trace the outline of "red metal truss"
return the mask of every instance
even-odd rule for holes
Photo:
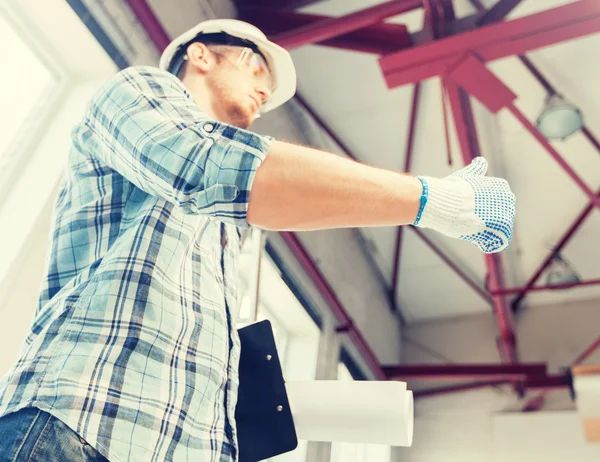
[[[167,47],[171,40],[158,19],[152,10],[147,0],[125,0],[142,25],[150,38],[155,45],[159,52],[161,52]]]
[[[594,208],[593,204],[589,204],[578,217],[566,233],[553,248],[553,249],[524,287],[520,289],[507,289],[501,293],[505,295],[516,293],[517,297],[512,301],[511,306],[513,312],[516,312],[527,293],[532,290],[560,289],[561,287],[554,286],[550,287],[533,287],[536,283],[555,257],[570,240]],[[558,93],[554,87],[528,57],[522,55],[517,57],[546,91],[550,96]],[[600,153],[600,143],[585,124],[580,131],[588,140],[596,150]],[[479,0],[469,0],[478,11],[485,11],[485,8]],[[575,287],[579,285],[590,285],[595,283],[595,281],[586,281],[563,288]],[[597,194],[600,196],[600,190]]]
[[[422,0],[393,0],[338,18],[331,18],[287,32],[273,38],[279,45],[289,50],[305,45],[317,43],[359,30],[378,23],[390,17],[398,15],[422,7]]]
[[[533,376],[519,382],[504,380],[480,381],[431,389],[419,390],[412,391],[415,398],[422,398],[436,396],[465,391],[470,391],[483,388],[491,387],[495,387],[503,385],[514,385],[518,383],[523,385],[524,389],[531,390],[541,389],[543,390],[570,389],[572,386],[572,378],[567,374],[562,375]]]
[[[551,156],[572,179],[587,196],[593,205],[600,208],[600,197],[594,193],[594,192],[574,170],[543,135],[539,131],[522,113],[513,103],[507,107],[510,111],[519,121],[534,137],[550,154]]]
[[[471,364],[431,365],[427,364],[388,366],[382,368],[388,378],[392,380],[436,380],[440,381],[445,380],[501,380],[514,381],[523,380],[535,376],[545,376],[547,373],[547,365],[544,363],[536,363],[532,364],[507,365],[503,364]]]
[[[524,0],[498,0],[496,4],[482,15],[480,19],[477,20],[476,25],[480,27],[489,24],[503,20],[513,9],[520,4]]]
[[[456,130],[464,163],[468,164],[476,157],[480,156],[480,150],[470,101],[466,92],[458,87],[453,81],[449,79],[447,85],[449,99],[454,118]],[[514,322],[511,312],[504,297],[500,295],[492,295],[495,315],[499,326],[503,347],[501,351],[504,360],[509,363],[518,363],[518,358]],[[486,254],[485,259],[489,280],[489,287],[491,294],[504,288],[502,265],[500,254]]]
[[[419,236],[422,241],[443,260],[446,265],[451,269],[468,285],[487,303],[492,303],[491,299],[487,292],[483,289],[451,260],[448,256],[427,237],[423,231],[413,226],[412,231]]]
[[[412,42],[406,26],[399,24],[388,24],[380,22],[351,32],[318,42],[319,45],[361,52],[371,53],[381,55],[393,52],[411,46]],[[249,8],[240,10],[240,18],[253,24],[260,28],[263,32],[277,41],[282,37],[280,34],[336,19],[328,16],[304,14],[288,10],[277,10],[269,8]]]
[[[522,410],[524,412],[531,412],[540,410],[544,405],[548,390],[546,390],[530,400],[526,403]],[[571,368],[575,366],[579,365],[589,358],[593,354],[600,348],[600,336],[595,341],[580,354],[571,364]]]
[[[600,2],[593,0],[581,0],[574,3],[511,21],[494,24],[385,56],[379,60],[388,88],[396,87],[446,73],[448,69],[461,57],[469,53],[475,54],[484,62],[518,54],[557,43],[595,33],[600,30]]]
[[[356,161],[358,161],[357,157],[350,148],[346,145],[326,122],[321,118],[307,101],[302,96],[298,91],[295,96],[295,99],[303,108],[313,119],[320,128],[324,130],[327,134],[344,152],[347,156]]]
[[[493,295],[513,295],[517,294],[519,295],[525,292],[529,293],[530,292],[545,291],[562,290],[571,289],[579,287],[591,286],[596,285],[600,285],[600,279],[595,279],[583,281],[559,284],[538,286],[526,288],[508,288],[504,289],[492,294]]]
[[[286,243],[288,247],[300,264],[330,308],[342,328],[341,330],[349,336],[378,380],[384,380],[387,378],[378,360],[359,330],[355,325],[335,293],[323,275],[312,260],[308,253],[295,234],[290,232],[281,232],[280,235]]]

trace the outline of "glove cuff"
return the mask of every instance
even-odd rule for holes
[[[457,237],[471,233],[473,229],[474,196],[472,188],[467,182],[459,178],[450,178],[440,179],[429,177],[418,177],[424,187],[420,210],[414,225],[423,228],[430,228],[450,236]]]

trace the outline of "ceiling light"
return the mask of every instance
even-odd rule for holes
[[[545,105],[536,122],[537,127],[544,136],[548,139],[564,139],[581,129],[583,125],[583,117],[582,113],[578,108],[564,100],[560,95],[554,94],[547,97]]]
[[[546,281],[548,286],[555,286],[574,285],[580,282],[579,276],[571,264],[568,263],[560,254],[556,254],[553,259],[547,272]]]

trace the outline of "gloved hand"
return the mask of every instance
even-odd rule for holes
[[[433,229],[446,235],[472,242],[484,253],[495,253],[503,250],[511,243],[515,214],[515,197],[505,179],[485,177],[488,166],[487,161],[479,156],[468,166],[442,179],[426,177],[418,177],[424,186],[420,212],[413,226]]]

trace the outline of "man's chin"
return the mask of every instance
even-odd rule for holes
[[[230,115],[233,117],[230,117],[231,120],[230,124],[243,129],[248,129],[252,124],[256,118],[256,114],[252,111],[246,111],[240,110],[235,113]]]

